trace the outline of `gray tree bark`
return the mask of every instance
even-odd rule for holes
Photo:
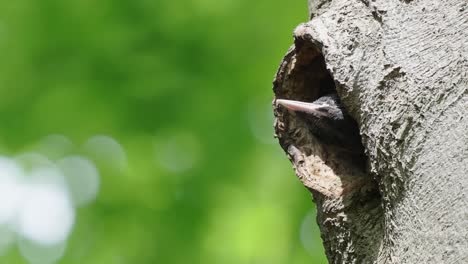
[[[317,206],[317,218],[328,259],[332,263],[468,263],[468,76],[468,2],[464,0],[316,0],[309,0],[310,21],[298,26],[294,32],[294,44],[283,59],[274,81],[275,98],[311,101],[335,89],[349,113],[358,123],[367,158],[366,166],[359,165],[352,155],[342,152],[339,148],[324,145],[310,134],[302,119],[274,104],[276,136],[292,163],[298,177],[312,193]]]

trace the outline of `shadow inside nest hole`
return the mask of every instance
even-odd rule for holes
[[[312,116],[308,113],[302,111],[291,111],[275,104],[275,115],[278,121],[276,131],[281,144],[286,151],[291,144],[299,148],[301,152],[308,156],[312,154],[318,155],[325,163],[336,167],[351,166],[359,169],[364,172],[368,170],[368,164],[357,122],[347,112],[338,95],[333,77],[328,70],[321,50],[315,45],[303,40],[296,39],[295,48],[288,53],[285,58],[286,63],[282,64],[275,79],[274,88],[276,99],[287,99],[278,101],[286,101],[290,100],[307,103],[316,103],[321,102],[322,105],[336,105],[336,107],[318,110],[328,112],[332,118],[317,119],[316,115]]]

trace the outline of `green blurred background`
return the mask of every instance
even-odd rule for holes
[[[272,96],[271,81],[282,57],[292,42],[292,31],[296,25],[307,20],[306,0],[183,0],[177,1],[123,0],[36,0],[2,1],[0,8],[0,48],[2,56],[0,68],[0,148],[3,156],[12,157],[26,153],[39,153],[52,161],[71,155],[81,155],[94,163],[100,174],[100,188],[95,200],[77,208],[73,228],[66,242],[66,249],[57,263],[307,263],[327,263],[315,221],[315,210],[309,194],[295,178],[290,163],[273,137],[271,104]],[[1,250],[0,263],[29,263],[15,241]]]

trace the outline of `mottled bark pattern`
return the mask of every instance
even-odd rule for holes
[[[446,1],[426,0],[403,1],[395,0],[323,0],[310,2],[311,21],[301,25],[294,32],[295,43],[284,58],[274,82],[275,98],[311,101],[335,88],[351,116],[358,122],[368,160],[367,167],[357,166],[353,156],[321,143],[308,132],[301,120],[291,113],[275,108],[276,121],[275,126],[280,143],[290,158],[299,178],[312,193],[317,204],[318,218],[327,255],[331,263],[468,263],[468,76],[468,3],[464,0],[450,0]]]

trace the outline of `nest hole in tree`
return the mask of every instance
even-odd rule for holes
[[[333,93],[337,93],[334,79],[327,68],[324,57],[321,50],[321,44],[308,39],[295,38],[295,45],[287,54],[282,63],[274,81],[274,91],[277,98],[295,100],[307,102],[312,102],[324,95]],[[312,153],[333,170],[334,174],[341,179],[343,190],[352,186],[344,186],[349,184],[353,185],[357,184],[356,179],[361,177],[354,178],[355,175],[362,175],[367,174],[367,158],[362,147],[359,153],[347,153],[338,147],[330,146],[326,146],[318,140],[310,140],[310,135],[306,136],[294,137],[294,131],[298,131],[301,126],[301,121],[295,120],[298,116],[288,113],[275,107],[275,115],[277,119],[276,126],[276,133],[283,148],[288,153],[294,164],[294,158],[291,157],[290,145],[297,147],[304,157],[310,156]],[[357,133],[359,136],[359,131],[354,131],[350,134]],[[298,175],[301,179],[304,175]],[[311,147],[316,150],[310,151]],[[355,130],[359,130],[358,125]]]

